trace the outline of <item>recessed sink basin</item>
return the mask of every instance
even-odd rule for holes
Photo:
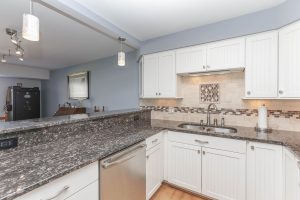
[[[209,132],[218,133],[230,134],[231,133],[235,133],[238,131],[234,128],[228,127],[220,127],[206,126],[198,124],[188,123],[184,123],[179,125],[178,126],[178,127],[191,130],[196,130]]]

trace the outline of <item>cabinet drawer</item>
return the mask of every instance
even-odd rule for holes
[[[189,144],[198,146],[202,146],[216,149],[223,150],[240,153],[246,153],[246,141],[240,140],[231,139],[216,137],[210,136],[200,135],[185,133],[169,131],[167,137],[169,141],[173,141],[181,143]]]
[[[162,138],[163,133],[161,133],[163,132],[159,133],[150,137],[146,139],[147,150],[148,150],[157,145],[161,143],[162,143],[163,136]]]
[[[91,183],[97,180],[98,180],[98,161],[87,166],[82,168],[62,177],[55,180],[20,197],[15,200],[46,200],[56,196],[55,200],[62,200],[67,198],[85,187]]]

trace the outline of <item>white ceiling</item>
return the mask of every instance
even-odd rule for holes
[[[25,59],[23,62],[19,61],[14,56],[8,59],[8,62],[14,64],[18,64],[49,69],[54,69],[84,63],[106,57],[111,56],[116,54],[119,48],[119,44],[117,41],[84,26],[56,12],[37,3],[34,3],[34,14],[40,18],[40,31],[41,33],[39,42],[30,42],[23,39],[22,45],[25,50]],[[9,48],[13,50],[15,49],[5,32],[5,28],[12,28],[16,29],[20,32],[22,24],[22,13],[29,13],[29,0],[0,0],[0,55],[7,52]],[[125,47],[126,51],[133,50],[128,47]],[[15,50],[11,52],[15,55]]]
[[[251,13],[273,7],[287,0],[74,0],[76,1],[90,10],[99,15],[133,36],[140,40],[145,40],[173,33],[200,26],[232,18]]]

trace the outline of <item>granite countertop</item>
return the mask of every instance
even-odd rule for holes
[[[52,126],[59,125],[74,123],[103,118],[114,117],[123,114],[139,112],[143,111],[143,109],[127,109],[125,110],[118,110],[102,112],[89,114],[81,114],[62,116],[51,117],[34,119],[26,120],[14,121],[4,122],[0,122],[0,134],[4,134],[11,133],[18,131],[22,131],[29,130],[37,128],[44,128]]]
[[[15,198],[38,187],[64,175],[117,152],[144,140],[149,137],[161,131],[161,128],[156,128],[138,126],[135,128],[121,127],[105,129],[98,133],[79,134],[75,136],[65,138],[55,142],[39,145],[19,151],[15,151],[6,155],[0,157],[0,200],[10,200]]]
[[[219,137],[234,139],[244,140],[257,142],[261,142],[265,143],[282,145],[286,147],[300,160],[300,132],[287,131],[281,130],[273,130],[272,133],[267,134],[261,133],[257,133],[254,128],[234,126],[229,126],[237,129],[237,133],[224,134],[220,133],[204,132],[200,130],[189,130],[182,128],[177,127],[182,123],[187,123],[179,121],[159,120],[152,120],[151,123],[152,127],[162,128],[170,130],[183,132],[195,134],[205,135]]]

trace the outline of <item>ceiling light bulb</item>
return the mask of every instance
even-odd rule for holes
[[[2,63],[6,63],[7,61],[5,57],[5,55],[3,55],[1,61]]]
[[[32,0],[30,0],[30,14],[23,14],[23,23],[22,34],[23,38],[32,41],[39,41],[39,18],[33,15],[32,12]]]

